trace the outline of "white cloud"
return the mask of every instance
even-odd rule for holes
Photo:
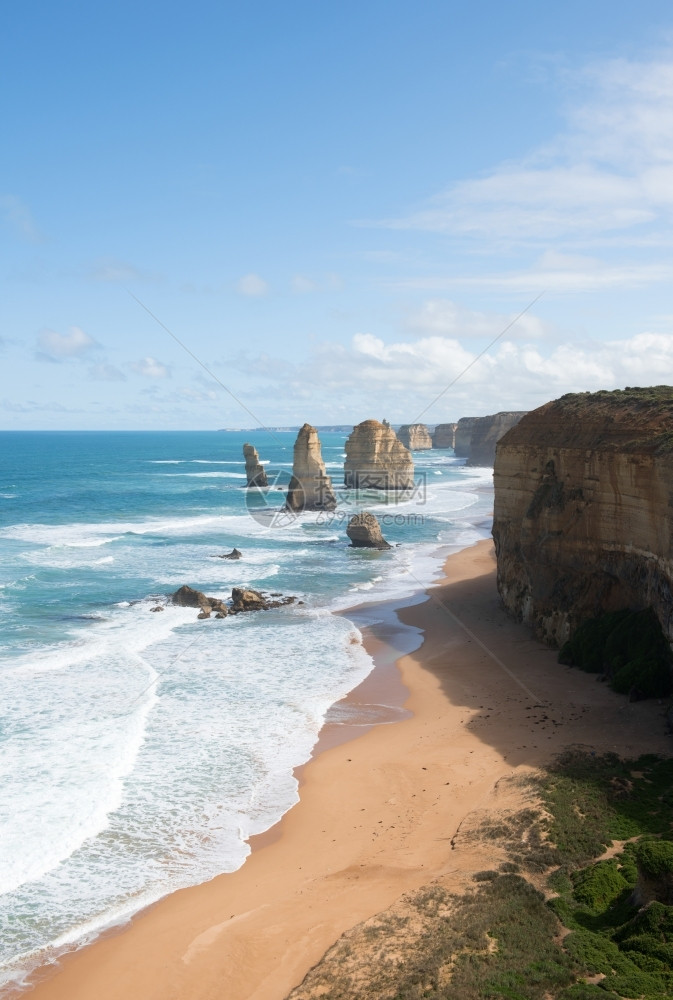
[[[2,195],[0,199],[0,212],[9,226],[21,237],[30,242],[41,242],[42,235],[37,227],[27,206],[17,197],[13,195]]]
[[[294,275],[291,281],[291,288],[294,293],[299,294],[305,294],[320,291],[338,291],[342,289],[344,285],[342,277],[338,273],[330,272],[318,278],[312,278],[304,274],[298,274]]]
[[[170,377],[170,368],[155,358],[149,356],[141,359],[141,360],[130,365],[131,370],[140,375],[149,378],[158,379],[162,379]]]
[[[263,297],[267,295],[269,291],[269,285],[262,277],[254,273],[249,273],[240,278],[237,284],[237,291],[241,294],[248,297]]]
[[[544,292],[569,293],[599,291],[613,289],[636,289],[673,280],[673,261],[632,262],[627,264],[611,264],[603,262],[589,267],[564,265],[556,268],[543,264],[541,258],[529,267],[518,270],[450,276],[427,276],[390,281],[387,285],[405,289],[436,291],[464,288],[511,292],[526,296]]]
[[[291,285],[292,291],[298,294],[305,294],[315,291],[317,286],[313,280],[302,274],[297,274],[292,277]]]
[[[115,283],[123,283],[136,280],[144,280],[153,279],[152,275],[127,262],[112,258],[102,258],[95,262],[91,271],[91,278],[96,281]]]
[[[529,410],[568,392],[621,388],[627,385],[650,385],[673,381],[673,334],[642,332],[633,337],[605,342],[567,342],[560,343],[500,341],[479,358],[478,351],[469,350],[453,337],[432,335],[411,341],[386,344],[378,337],[363,332],[355,336],[348,347],[324,343],[306,363],[295,365],[285,363],[283,374],[284,396],[293,401],[295,422],[303,419],[308,407],[318,422],[328,422],[338,412],[353,420],[384,414],[394,421],[407,422],[420,417],[430,423],[510,409]],[[256,372],[260,394],[265,383],[278,384],[278,370],[271,364]],[[256,373],[253,363],[247,368],[250,374]]]
[[[71,326],[66,334],[61,334],[50,329],[43,330],[38,336],[37,340],[39,349],[39,356],[54,361],[62,361],[68,359],[80,357],[98,346],[97,342],[79,327]]]
[[[90,366],[88,370],[88,374],[91,379],[97,381],[126,381],[126,375],[119,369],[108,363],[101,363]]]
[[[546,336],[552,329],[534,314],[526,314],[518,318],[516,313],[511,314],[491,313],[470,310],[448,299],[429,299],[407,317],[405,325],[410,331],[462,338],[480,337],[490,339],[499,336],[516,318],[516,322],[509,335],[510,339],[536,339]]]
[[[498,244],[524,244],[563,240],[597,242],[619,232],[648,233],[659,225],[667,227],[673,219],[673,66],[668,56],[651,62],[606,61],[586,69],[581,81],[589,88],[589,96],[567,111],[567,129],[550,143],[520,161],[501,164],[480,177],[457,182],[416,211],[380,224],[391,228],[433,231]]]

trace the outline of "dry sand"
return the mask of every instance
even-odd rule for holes
[[[392,904],[404,892],[453,872],[459,880],[472,863],[469,853],[455,848],[456,833],[464,822],[495,802],[500,780],[537,768],[565,746],[577,744],[630,756],[646,751],[670,754],[671,742],[664,734],[663,708],[654,701],[630,704],[591,676],[557,664],[555,655],[502,613],[495,588],[495,564],[491,543],[485,542],[447,559],[445,580],[430,591],[430,600],[401,612],[401,619],[424,630],[423,647],[398,661],[411,715],[403,721],[371,728],[357,739],[338,743],[338,737],[358,732],[326,726],[319,753],[303,770],[299,802],[270,834],[258,839],[252,855],[239,871],[173,894],[134,919],[129,926],[70,956],[29,995],[36,1000],[282,1000],[343,931]],[[355,697],[391,704],[403,691],[384,654],[383,664]],[[368,648],[386,654],[385,634],[367,637]]]

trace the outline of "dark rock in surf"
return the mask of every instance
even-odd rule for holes
[[[353,516],[349,521],[346,532],[351,542],[351,547],[359,547],[379,549],[388,549],[393,548],[383,537],[378,519],[372,513],[363,511]]]

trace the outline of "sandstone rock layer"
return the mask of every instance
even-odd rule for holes
[[[374,489],[404,491],[414,489],[414,463],[410,452],[402,443],[389,425],[373,420],[366,420],[356,426],[346,442],[345,446],[344,483],[347,488],[358,489]]]
[[[317,430],[306,422],[299,431],[295,444],[292,476],[288,489],[286,504],[291,511],[317,510],[333,510],[336,506],[336,498],[332,485],[331,478],[327,476]]]
[[[455,442],[457,423],[445,423],[436,425],[432,437],[432,444],[433,448],[440,449],[454,448]]]
[[[454,450],[457,457],[463,457],[467,458],[469,456],[473,426],[479,418],[475,417],[463,417],[457,421],[454,439]]]
[[[526,411],[503,411],[492,415],[474,419],[471,430],[468,456],[466,464],[470,466],[482,466],[489,467],[494,465],[497,441],[522,419]]]
[[[498,587],[505,606],[517,618],[531,625],[542,640],[561,645],[582,621],[607,611],[653,607],[667,636],[673,639],[673,387],[662,387],[567,395],[525,415],[497,444],[494,474],[495,496],[493,533],[498,563]]]
[[[360,548],[388,549],[393,548],[383,537],[378,519],[372,513],[364,511],[353,516],[349,521],[346,532],[351,542],[351,547]]]
[[[525,411],[502,411],[495,414],[479,417],[462,417],[455,426],[454,450],[457,457],[465,457],[469,466],[493,466],[495,458],[495,447],[498,440],[525,415]]]
[[[408,425],[402,425],[397,432],[397,437],[408,450],[427,450],[433,447],[432,439],[426,425],[419,423]]]
[[[243,453],[245,460],[245,468],[248,487],[258,487],[262,488],[268,486],[268,479],[264,467],[260,464],[258,452],[252,445],[245,443],[243,446]]]

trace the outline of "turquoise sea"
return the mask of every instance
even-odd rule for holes
[[[412,498],[396,504],[380,492],[358,496],[340,491],[337,512],[286,518],[279,512],[291,470],[294,432],[0,432],[0,766],[3,792],[0,804],[0,989],[9,992],[34,968],[83,943],[167,893],[240,867],[249,852],[247,838],[272,826],[298,798],[293,768],[307,760],[331,705],[359,683],[373,667],[353,620],[333,613],[367,601],[372,623],[391,613],[386,602],[418,595],[438,573],[445,555],[489,535],[492,511],[491,469],[468,469],[448,451],[416,452],[417,488]],[[197,621],[195,610],[170,606],[167,595],[185,583],[226,599],[237,584],[299,597],[305,604],[220,620]],[[352,550],[345,533],[348,517],[363,507],[376,513],[393,550],[385,552]],[[272,488],[261,496],[245,490],[243,442],[254,443],[267,467]],[[327,469],[338,489],[342,481],[344,434],[324,433],[321,438]],[[217,558],[235,546],[244,553],[240,562]]]

